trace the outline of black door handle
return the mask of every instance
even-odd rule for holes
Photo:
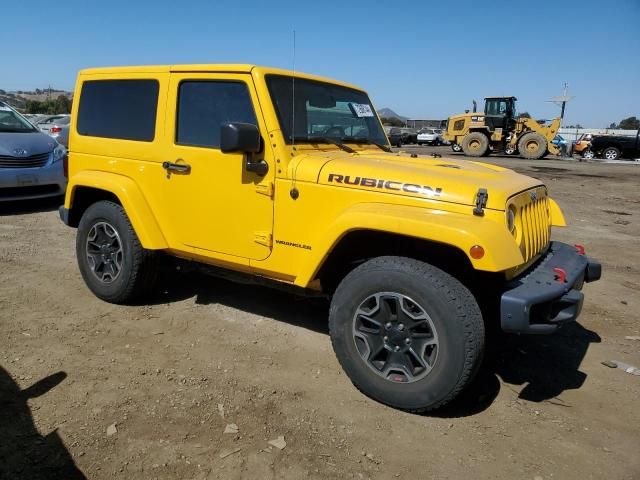
[[[191,167],[189,164],[181,163],[175,163],[166,161],[162,163],[162,167],[169,172],[175,173],[186,174],[190,173]]]

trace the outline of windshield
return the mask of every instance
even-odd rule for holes
[[[0,132],[22,133],[23,132],[32,132],[36,130],[27,119],[23,117],[4,103],[0,102]]]
[[[328,83],[295,78],[295,110],[292,109],[294,81],[293,77],[274,75],[268,75],[267,83],[286,142],[291,145],[293,139],[297,143],[313,143],[327,138],[344,142],[363,143],[387,145],[388,142],[374,109],[368,97],[364,92]],[[291,128],[295,117],[295,129]]]

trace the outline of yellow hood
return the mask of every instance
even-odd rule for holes
[[[440,158],[423,157],[412,158],[408,155],[377,153],[369,151],[351,154],[341,151],[298,155],[290,164],[290,170],[298,180],[339,187],[379,191],[383,193],[424,198],[465,205],[475,205],[476,195],[481,187],[488,191],[487,208],[504,211],[507,199],[515,194],[531,188],[543,185],[539,180],[519,174],[511,170],[485,163],[453,159],[444,157]]]

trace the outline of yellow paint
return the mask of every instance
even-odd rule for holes
[[[176,256],[264,276],[308,288],[318,288],[316,274],[337,243],[350,231],[372,230],[419,238],[449,245],[465,253],[476,270],[509,273],[530,262],[522,254],[521,241],[506,229],[505,209],[508,204],[533,189],[547,193],[540,181],[491,164],[442,158],[413,158],[404,154],[385,153],[374,145],[350,145],[357,153],[349,154],[332,145],[286,145],[265,81],[267,74],[291,75],[286,71],[247,65],[188,65],[91,69],[80,72],[75,89],[79,93],[71,114],[76,119],[83,81],[101,79],[156,79],[160,86],[155,138],[151,143],[82,136],[72,127],[70,134],[69,187],[65,201],[66,208],[73,208],[74,193],[79,186],[111,191],[119,198],[144,248],[165,250]],[[243,154],[226,154],[217,149],[177,145],[175,141],[176,109],[178,86],[182,80],[232,80],[247,84],[265,147],[259,157],[270,166],[264,178],[246,171]],[[483,217],[472,214],[479,188],[487,189],[489,196]],[[166,161],[191,165],[189,174],[168,174],[161,164]],[[556,203],[550,200],[547,223],[565,223]],[[482,259],[471,259],[468,249],[480,244],[486,252]],[[356,87],[316,76],[296,73],[298,77]],[[289,192],[295,188],[299,196],[295,200]]]

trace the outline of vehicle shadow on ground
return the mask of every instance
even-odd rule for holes
[[[44,436],[39,433],[35,425],[28,403],[29,399],[40,397],[59,384],[66,378],[66,373],[60,372],[51,375],[22,390],[7,371],[0,366],[0,479],[57,480],[74,480],[86,478],[82,472],[78,469],[56,430]]]
[[[238,283],[224,279],[193,272],[165,274],[160,283],[161,287],[155,296],[146,300],[144,304],[153,303],[167,303],[196,297],[196,304],[206,305],[219,304],[257,315],[271,318],[313,331],[325,334],[329,333],[327,320],[329,308],[329,302],[324,298],[306,297],[272,288],[259,285]]]
[[[426,415],[449,418],[470,416],[481,412],[490,407],[502,388],[509,388],[516,394],[518,399],[534,402],[548,402],[567,407],[561,395],[564,391],[581,388],[587,376],[578,369],[591,343],[598,343],[602,340],[596,333],[587,329],[578,323],[570,323],[551,336],[511,335],[493,331],[488,338],[484,361],[475,379],[459,397],[445,407]],[[320,333],[328,334],[329,301],[322,298],[307,298],[261,286],[241,284],[200,274],[191,273],[173,276],[163,288],[158,303],[165,303],[195,296],[198,304],[219,304],[254,314],[271,318]]]
[[[462,417],[476,414],[488,408],[493,402],[502,388],[509,388],[518,399],[533,402],[548,402],[560,406],[571,407],[560,396],[567,390],[578,389],[585,383],[586,375],[578,369],[591,343],[601,343],[599,335],[577,323],[570,323],[554,334],[548,336],[526,335],[519,336],[495,332],[490,338],[484,361],[474,382],[455,400],[444,408],[429,415],[447,418]]]
[[[35,213],[57,211],[59,207],[64,202],[64,198],[61,196],[49,198],[28,200],[20,200],[4,202],[0,202],[0,216],[8,216],[30,214]]]

